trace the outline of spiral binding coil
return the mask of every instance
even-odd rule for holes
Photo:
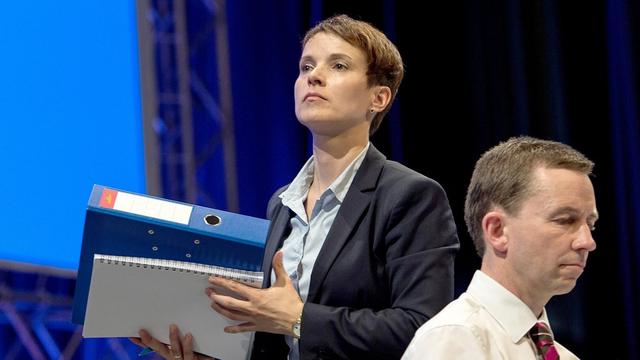
[[[212,275],[244,283],[253,287],[261,287],[263,279],[263,273],[244,270],[234,269],[205,264],[188,262],[173,260],[135,257],[94,254],[94,259],[103,263],[149,269],[155,269],[191,273],[206,276]]]

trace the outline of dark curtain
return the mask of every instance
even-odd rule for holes
[[[637,2],[632,3],[622,0],[609,0],[606,5],[607,62],[608,66],[610,112],[613,152],[615,213],[611,214],[616,218],[619,261],[619,270],[622,286],[621,296],[623,304],[624,324],[619,332],[625,334],[628,347],[628,357],[636,359],[640,357],[639,336],[637,325],[640,321],[640,313],[637,308],[640,303],[640,268],[637,263],[640,258],[640,129],[638,121],[638,94],[639,76],[638,71],[640,32],[638,25],[640,7]]]
[[[440,2],[346,1],[303,1],[286,0],[271,2],[227,2],[237,155],[240,212],[263,217],[270,193],[291,180],[310,154],[309,136],[294,118],[293,90],[302,36],[313,22],[341,12],[369,22],[386,32],[398,46],[406,64],[406,76],[390,116],[371,141],[389,156],[439,181],[447,191],[457,220],[462,249],[456,261],[456,291],[463,292],[479,262],[463,223],[463,207],[465,191],[476,159],[487,149],[510,136],[525,134],[569,143],[596,162],[594,181],[600,216],[595,235],[599,248],[590,256],[587,270],[572,293],[552,299],[548,308],[558,340],[584,359],[622,359],[639,357],[638,335],[640,284],[640,151],[638,111],[639,7],[637,0],[611,0],[590,2],[526,1],[521,0]],[[206,185],[215,188],[215,177]]]

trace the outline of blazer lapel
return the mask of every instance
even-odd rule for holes
[[[290,220],[291,216],[289,208],[280,204],[275,219],[272,220],[271,229],[268,236],[268,239],[277,239],[277,241],[267,241],[264,255],[262,268],[265,277],[263,281],[263,287],[267,287],[270,286],[272,264],[272,260],[275,253],[282,246],[285,236],[290,225]]]
[[[315,303],[317,293],[329,270],[350,236],[355,227],[369,206],[372,194],[375,188],[386,158],[371,144],[369,149],[353,181],[328,233],[321,250],[315,262],[311,276],[310,285],[307,301]]]

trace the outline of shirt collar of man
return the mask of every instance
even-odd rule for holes
[[[314,157],[311,156],[296,176],[287,189],[278,196],[282,199],[283,205],[295,210],[296,206],[301,204],[306,197],[313,179],[314,171]],[[357,171],[362,163],[367,152],[370,146],[369,142],[364,148],[345,169],[332,183],[327,190],[332,192],[340,203],[342,203],[354,178]]]
[[[535,323],[539,321],[550,324],[544,307],[541,315],[538,319],[526,304],[516,296],[490,277],[481,271],[477,270],[469,287],[467,293],[478,300],[487,310],[490,314],[502,327],[507,333],[513,342],[517,343],[526,336]]]

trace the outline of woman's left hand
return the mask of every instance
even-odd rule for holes
[[[141,347],[149,347],[156,353],[166,360],[214,360],[214,358],[193,352],[193,337],[189,332],[183,337],[180,336],[179,330],[176,325],[170,325],[170,341],[171,345],[167,345],[152,337],[147,331],[143,329],[139,331],[140,338],[131,337],[130,340]]]
[[[283,255],[282,251],[278,251],[275,255],[272,262],[277,281],[269,288],[258,289],[230,280],[212,276],[208,279],[211,285],[236,293],[246,300],[241,300],[234,297],[220,294],[213,288],[208,288],[207,293],[212,301],[211,306],[214,310],[226,317],[233,320],[243,321],[243,323],[225,328],[225,332],[232,333],[237,333],[249,331],[257,331],[291,335],[293,326],[301,315],[304,304],[300,298],[284,268],[282,261]]]

